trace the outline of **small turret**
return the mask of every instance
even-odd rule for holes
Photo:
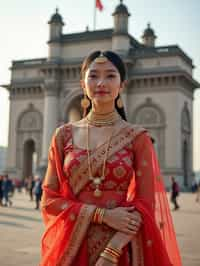
[[[64,24],[62,17],[58,12],[58,8],[56,8],[56,12],[52,15],[50,21],[48,23],[50,27],[50,30],[49,41],[58,40],[59,40],[62,34],[62,28]]]
[[[49,22],[48,21],[49,27],[49,39],[48,43],[49,47],[49,60],[52,60],[60,58],[61,54],[61,42],[60,42],[62,34],[62,31],[64,24],[62,17],[58,12],[58,8],[56,8],[56,12],[52,15]]]
[[[128,32],[128,18],[130,15],[126,6],[123,4],[123,0],[120,0],[120,3],[116,8],[113,14],[112,15],[114,18],[114,33],[119,34],[127,34]]]
[[[154,47],[155,45],[155,41],[157,37],[155,34],[153,29],[151,27],[149,22],[147,25],[147,27],[144,31],[142,38],[143,42],[143,44],[150,47]]]
[[[123,3],[123,0],[120,0],[120,3],[116,8],[113,14],[112,15],[114,19],[114,27],[112,39],[112,50],[113,50],[119,53],[124,54],[128,53],[130,46],[130,39],[128,33],[128,18],[130,15],[127,8]]]

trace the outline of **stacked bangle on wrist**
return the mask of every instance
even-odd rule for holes
[[[106,247],[105,250],[99,255],[102,257],[117,265],[120,257],[121,256],[121,252],[118,250],[111,247]]]
[[[101,208],[96,208],[95,213],[94,211],[93,220],[92,218],[93,223],[102,224],[103,222],[103,218],[105,213],[105,209]]]

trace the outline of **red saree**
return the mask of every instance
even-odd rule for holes
[[[100,188],[104,195],[100,198],[95,198],[93,194],[94,188],[92,184],[88,179],[87,158],[86,150],[73,146],[71,125],[67,124],[58,129],[53,137],[49,152],[49,163],[43,186],[42,211],[46,229],[42,239],[42,257],[40,266],[82,266],[95,265],[99,256],[116,232],[106,225],[98,225],[91,222],[92,215],[96,207],[113,208],[120,206],[135,206],[142,216],[143,224],[138,235],[124,248],[118,266],[182,266],[167,200],[156,156],[150,139],[144,129],[133,126],[127,123],[126,127],[121,130],[112,138],[106,166],[106,177]],[[107,142],[91,152],[92,172],[98,174],[101,168]]]

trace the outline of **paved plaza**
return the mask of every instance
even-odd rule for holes
[[[34,266],[38,265],[40,254],[40,239],[44,228],[41,219],[40,212],[34,209],[35,205],[34,202],[29,201],[28,195],[17,193],[17,191],[13,199],[14,203],[12,207],[0,207],[0,266]],[[183,266],[200,266],[200,204],[195,202],[195,195],[191,194],[184,194],[182,193],[179,200],[181,207],[179,211],[172,213],[183,262]]]

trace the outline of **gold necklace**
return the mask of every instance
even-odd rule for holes
[[[98,114],[92,111],[90,112],[89,113],[86,118],[88,123],[95,126],[108,126],[113,125],[121,118],[119,114],[114,110],[115,111],[109,112],[111,113],[102,114]]]
[[[89,139],[89,124],[87,124],[87,148],[88,166],[89,178],[93,183],[95,185],[94,196],[97,197],[101,197],[102,193],[102,192],[99,188],[99,187],[104,179],[105,179],[105,175],[106,163],[110,146],[111,141],[114,131],[115,128],[113,126],[113,129],[110,136],[109,135],[108,145],[107,145],[104,159],[103,164],[102,171],[102,175],[99,177],[93,177],[92,172],[92,170],[90,158]]]

